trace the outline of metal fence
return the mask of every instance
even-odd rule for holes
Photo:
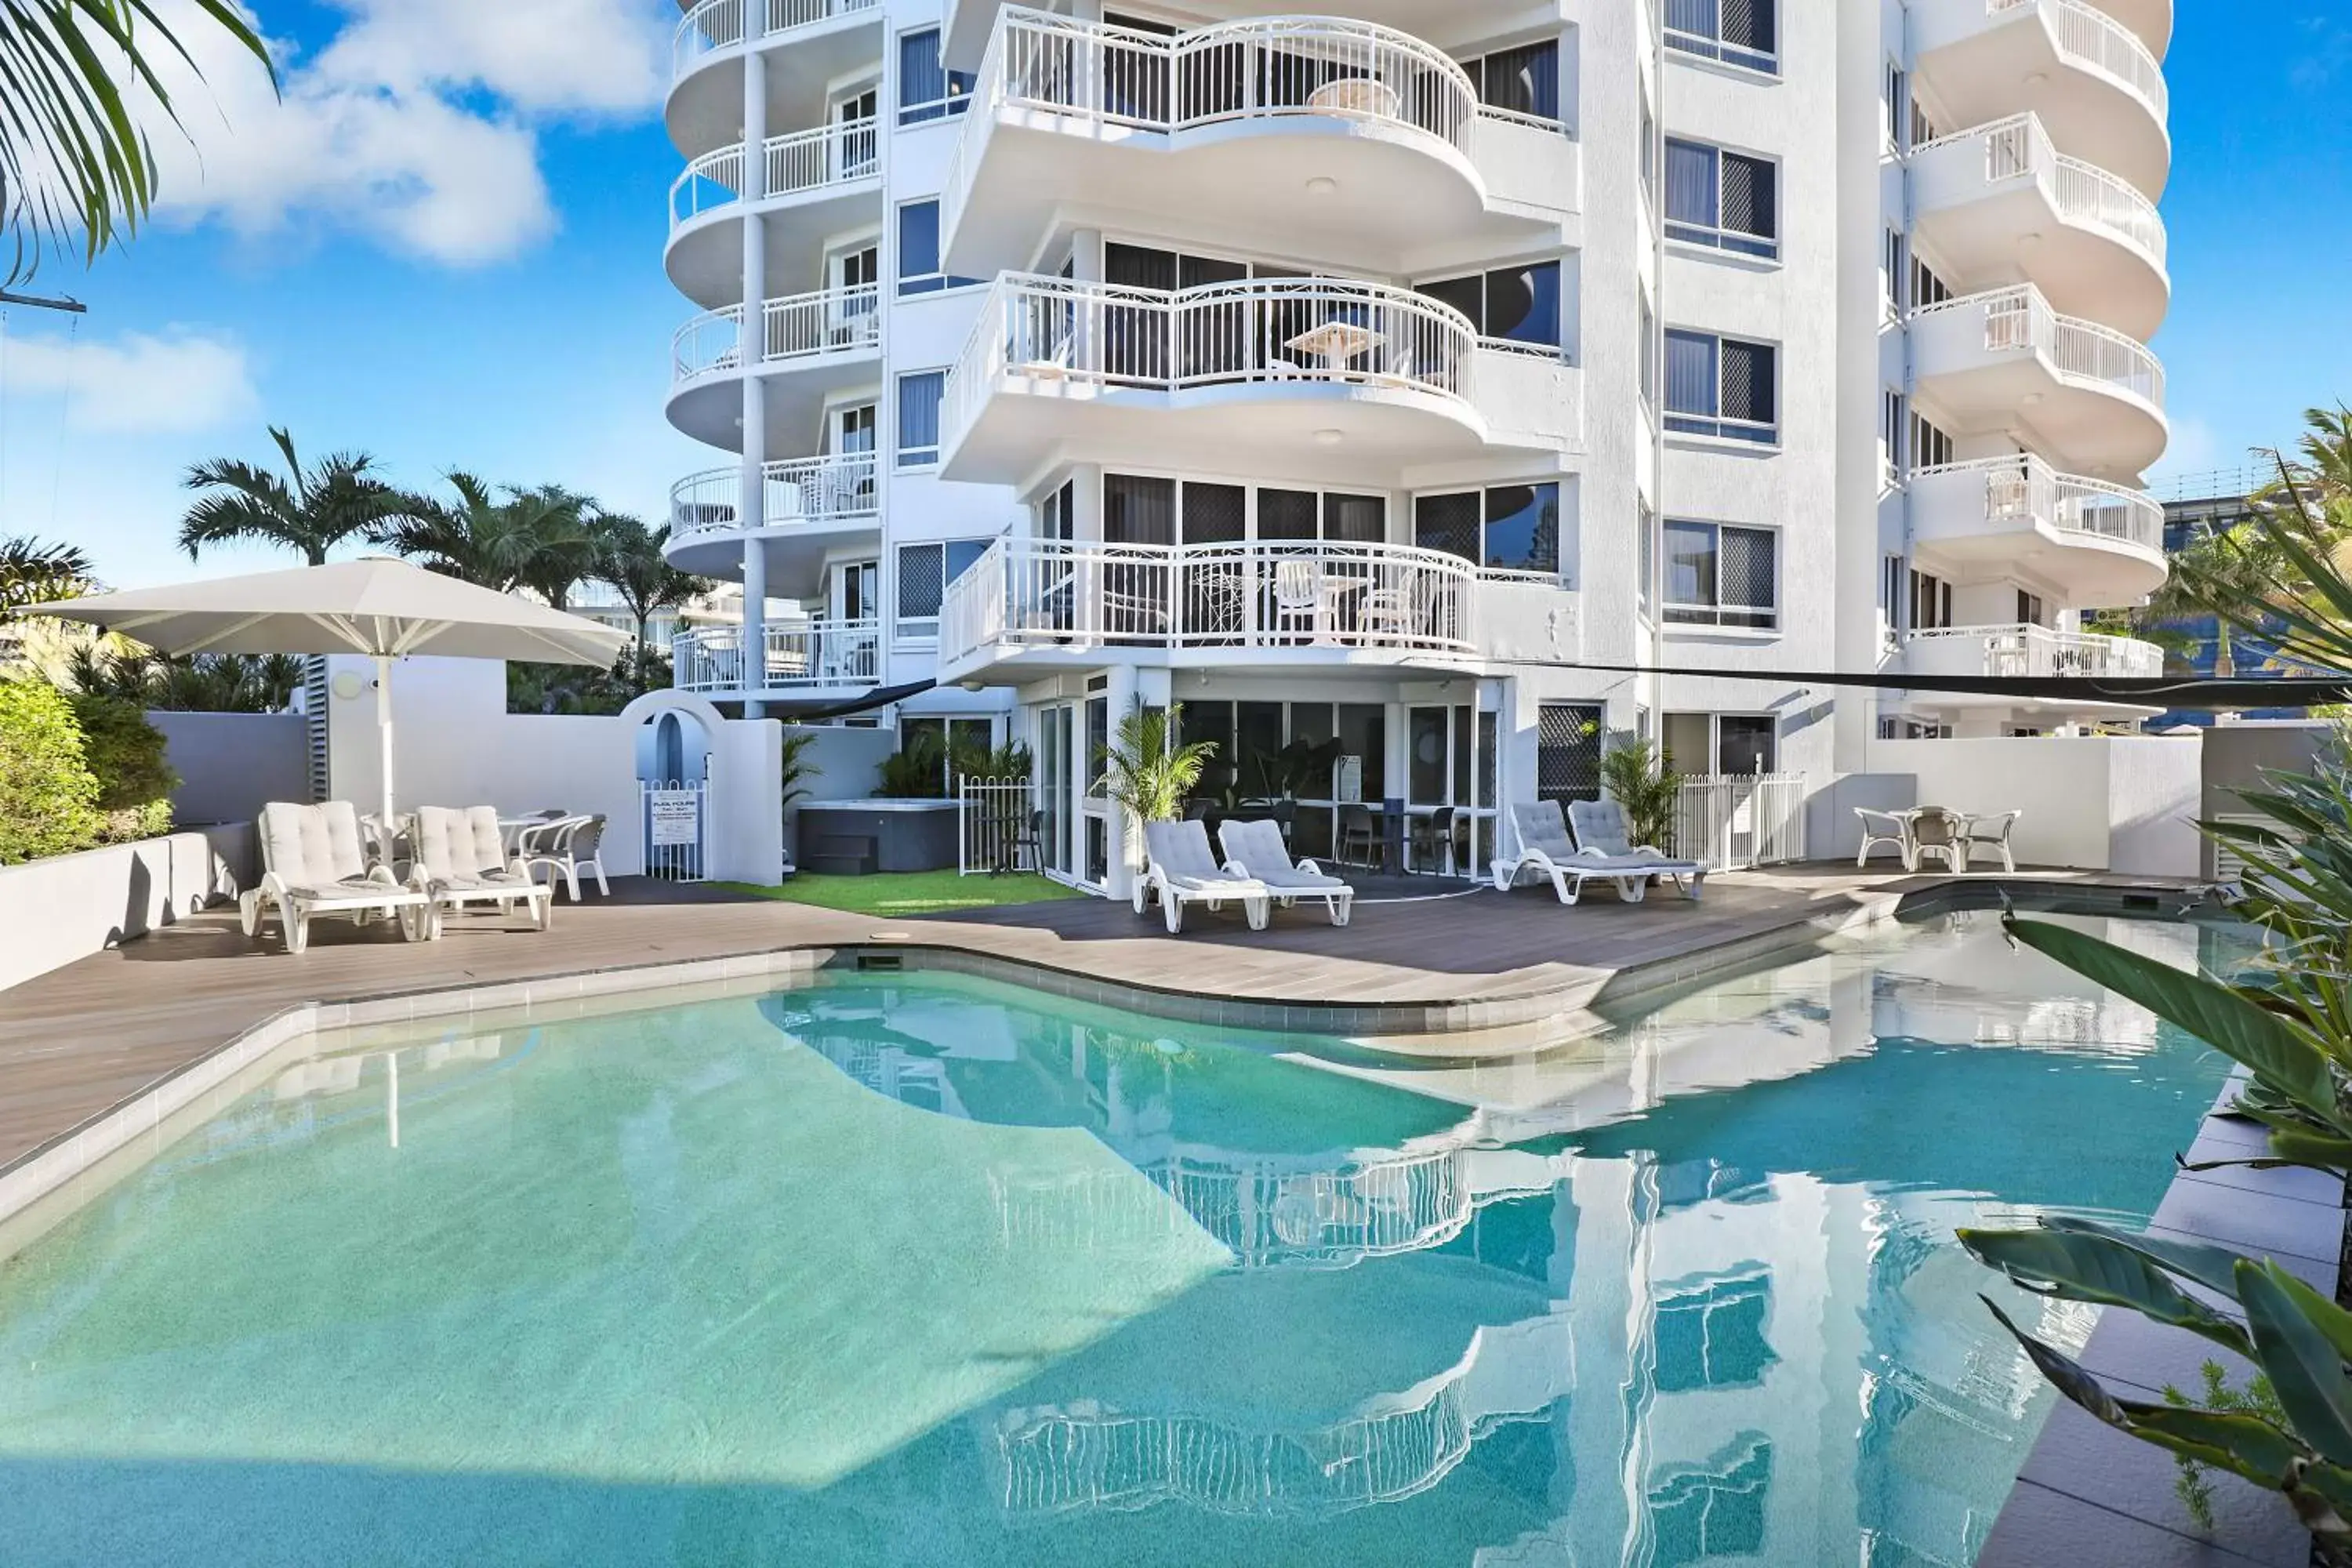
[[[698,882],[708,879],[709,792],[708,780],[642,782],[640,819],[644,850],[644,872],[648,878],[686,882]]]
[[[1037,843],[1030,829],[1035,802],[1030,781],[976,778],[959,773],[957,781],[959,809],[959,875],[1037,869]]]
[[[1673,852],[1719,871],[1801,861],[1807,853],[1805,775],[1800,773],[1758,773],[1686,779],[1678,802]]]

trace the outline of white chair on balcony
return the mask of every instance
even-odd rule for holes
[[[1368,646],[1380,640],[1411,644],[1428,637],[1435,616],[1438,588],[1435,578],[1427,571],[1414,571],[1404,587],[1374,587],[1364,593],[1359,606],[1357,627],[1359,638]]]
[[[1293,862],[1283,839],[1280,825],[1270,819],[1248,821],[1229,818],[1219,826],[1219,841],[1223,850],[1228,872],[1265,883],[1280,907],[1290,910],[1303,898],[1319,898],[1324,901],[1332,924],[1342,928],[1350,922],[1355,889],[1342,879],[1325,874],[1313,859]]]
[[[1306,556],[1287,556],[1276,561],[1273,584],[1274,632],[1277,637],[1304,631],[1314,641],[1326,641],[1328,623],[1326,616],[1327,596],[1317,563]]]
[[[1148,822],[1144,828],[1147,859],[1146,874],[1134,884],[1133,905],[1138,916],[1146,912],[1150,899],[1156,896],[1161,904],[1167,930],[1171,935],[1181,933],[1184,906],[1199,902],[1214,913],[1229,901],[1241,903],[1251,930],[1263,931],[1268,924],[1274,894],[1265,882],[1230,872],[1217,864],[1202,821]]]

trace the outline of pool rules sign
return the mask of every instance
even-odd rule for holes
[[[701,791],[683,789],[665,789],[648,791],[648,841],[654,847],[698,846],[700,842]]]

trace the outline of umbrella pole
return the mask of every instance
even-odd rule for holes
[[[383,857],[388,865],[397,835],[394,814],[394,804],[393,741],[394,726],[390,685],[392,660],[389,656],[378,655],[373,658],[376,668],[376,705],[380,734],[381,789],[381,829]]]

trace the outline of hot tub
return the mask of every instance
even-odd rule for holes
[[[913,798],[807,802],[798,807],[797,863],[800,869],[819,873],[849,875],[955,869],[958,864],[958,802]]]

